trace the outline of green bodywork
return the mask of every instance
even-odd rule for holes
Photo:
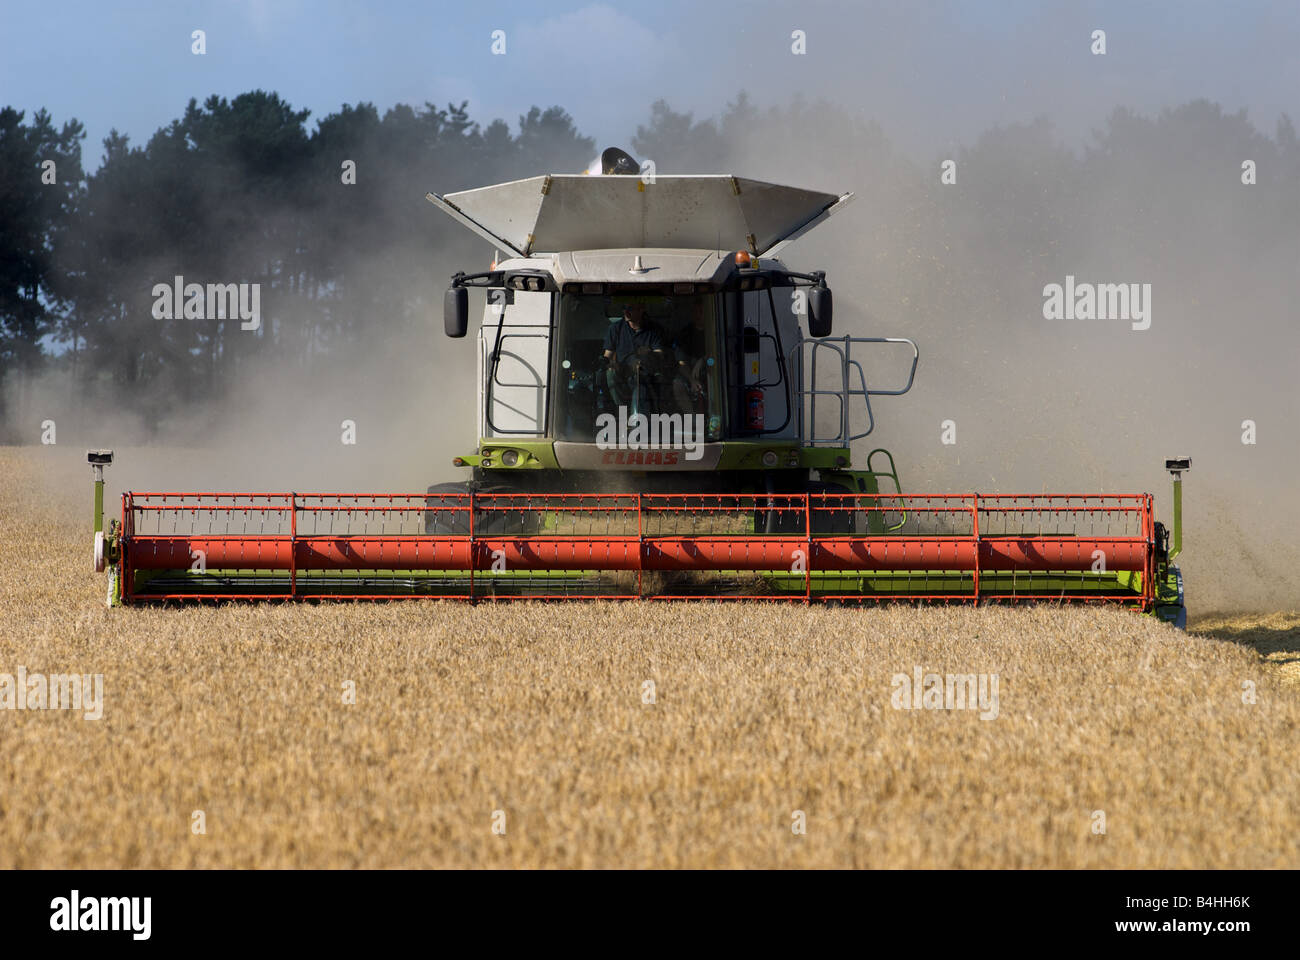
[[[791,469],[837,470],[850,464],[850,451],[846,448],[801,446],[797,441],[768,441],[730,440],[721,442],[723,449],[716,470],[767,470],[761,459],[766,452],[776,452],[781,467]],[[454,461],[455,465],[490,470],[502,475],[519,470],[560,470],[554,451],[554,441],[549,439],[521,440],[498,438],[480,439],[478,453],[459,456]],[[502,455],[507,451],[515,451],[517,461],[511,467],[502,462]]]
[[[970,602],[996,593],[1041,602],[1132,598],[1132,607],[1140,606],[1141,574],[1122,572],[1108,574],[1068,573],[983,572],[977,596],[971,572],[937,571],[878,571],[867,574],[817,571],[806,574],[718,570],[706,576],[677,578],[665,589],[678,596],[745,597],[855,601]],[[472,579],[475,597],[623,597],[636,595],[635,582],[598,571],[554,570],[520,571],[411,571],[393,570],[299,574],[296,585],[297,598],[365,595],[375,597],[467,597]],[[234,593],[271,599],[290,594],[287,574],[241,570],[209,570],[202,574],[185,571],[137,571],[134,589],[137,594],[182,592],[219,598]],[[1175,581],[1171,578],[1151,614],[1173,623],[1181,610]],[[1004,597],[992,602],[1015,602]]]

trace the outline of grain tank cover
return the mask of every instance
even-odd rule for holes
[[[427,194],[429,200],[482,237],[517,256],[577,250],[636,248],[676,248],[746,250],[757,256],[770,255],[849,203],[853,194],[838,195],[725,175],[658,175],[650,183],[637,176],[591,176],[581,174],[540,176],[446,195]]]

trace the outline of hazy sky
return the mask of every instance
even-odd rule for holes
[[[437,3],[334,0],[183,0],[125,3],[67,0],[46,4],[0,0],[0,103],[31,110],[45,105],[59,122],[73,115],[87,125],[86,165],[98,166],[102,137],[114,126],[139,142],[182,111],[189,98],[269,88],[320,118],[345,102],[372,101],[382,110],[395,103],[469,101],[474,119],[506,118],[512,125],[530,105],[562,104],[600,145],[625,144],[658,96],[701,117],[715,114],[743,88],[757,104],[786,100],[796,91],[854,105],[905,149],[919,156],[972,137],[992,124],[1048,115],[1066,137],[1077,142],[1118,103],[1150,111],[1203,95],[1232,110],[1247,106],[1255,123],[1270,134],[1282,112],[1300,116],[1300,2],[1100,2],[1036,3],[1013,1],[860,4],[814,2],[707,4],[677,0],[630,3]],[[1106,30],[1107,55],[1089,53],[1093,29]],[[207,55],[191,54],[192,30],[206,30]],[[791,54],[791,32],[806,33],[807,55]],[[506,31],[506,55],[492,55],[492,31]]]

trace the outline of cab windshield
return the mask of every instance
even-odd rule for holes
[[[703,426],[707,441],[722,438],[723,395],[715,294],[561,294],[557,320],[556,439],[584,442],[596,441],[600,415],[679,415]]]

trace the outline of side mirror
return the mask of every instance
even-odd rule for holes
[[[444,296],[444,327],[446,335],[453,338],[462,338],[466,335],[468,327],[468,293],[465,287],[457,285],[448,288]]]
[[[758,329],[751,326],[747,326],[743,328],[742,341],[742,349],[745,354],[756,354],[760,352],[760,345],[761,341]]]
[[[810,289],[808,299],[809,312],[808,323],[810,336],[814,338],[821,338],[829,336],[832,331],[833,305],[831,290],[828,286],[818,284]]]

